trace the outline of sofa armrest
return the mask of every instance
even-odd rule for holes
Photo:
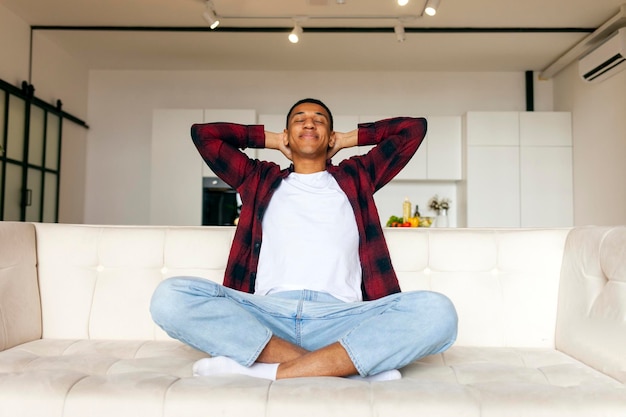
[[[33,224],[12,222],[0,222],[0,351],[4,350],[23,343],[41,338],[42,330],[41,311],[37,272],[36,241],[35,229]]]
[[[626,227],[590,227],[574,228],[567,237],[561,279],[556,335],[556,348],[605,373],[626,384]]]

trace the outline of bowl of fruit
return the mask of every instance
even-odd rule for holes
[[[402,217],[391,215],[386,224],[386,227],[429,227],[432,225],[434,218],[432,217],[426,217],[416,216],[407,218],[406,220]]]

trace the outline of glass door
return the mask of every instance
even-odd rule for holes
[[[3,148],[0,154],[0,220],[12,221],[53,222],[58,221],[58,201],[60,170],[60,154],[62,127],[62,116],[51,110],[37,104],[37,100],[29,97],[24,98],[15,93],[0,89],[0,144]]]
[[[5,102],[7,104],[5,133],[4,162],[4,173],[3,208],[2,219],[10,221],[21,221],[24,217],[22,208],[26,198],[27,197],[23,186],[25,178],[24,166],[26,114],[26,104],[25,99],[9,94]]]
[[[58,218],[58,201],[60,178],[59,170],[60,166],[60,158],[62,123],[62,118],[48,111],[46,121],[45,148],[43,185],[42,189],[43,193],[42,202],[42,222],[56,222]]]

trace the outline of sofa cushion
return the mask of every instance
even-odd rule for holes
[[[244,376],[191,377],[192,362],[206,355],[175,341],[130,341],[52,340],[45,339],[28,343],[0,353],[0,403],[7,412],[21,410],[21,415],[72,416],[194,416],[217,415],[241,416],[258,415],[276,416],[293,415],[314,417],[355,415],[370,416],[537,416],[550,409],[550,415],[568,417],[597,415],[623,417],[626,407],[626,388],[615,380],[553,349],[533,348],[488,348],[456,346],[444,353],[425,358],[402,369],[403,380],[373,383],[339,378],[304,378],[272,382]]]

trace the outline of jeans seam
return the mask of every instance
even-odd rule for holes
[[[273,335],[271,331],[267,329],[267,337],[266,339],[252,355],[246,362],[244,365],[247,367],[249,367],[254,364],[271,339]]]
[[[362,365],[360,363],[357,359],[352,350],[352,349],[348,343],[345,339],[346,338],[342,338],[338,341],[341,345],[346,351],[357,371],[361,376],[367,376],[367,373],[363,371]]]
[[[295,329],[295,341],[298,346],[302,346],[302,314],[304,302],[301,298],[298,303],[297,308],[296,315],[294,323]]]

